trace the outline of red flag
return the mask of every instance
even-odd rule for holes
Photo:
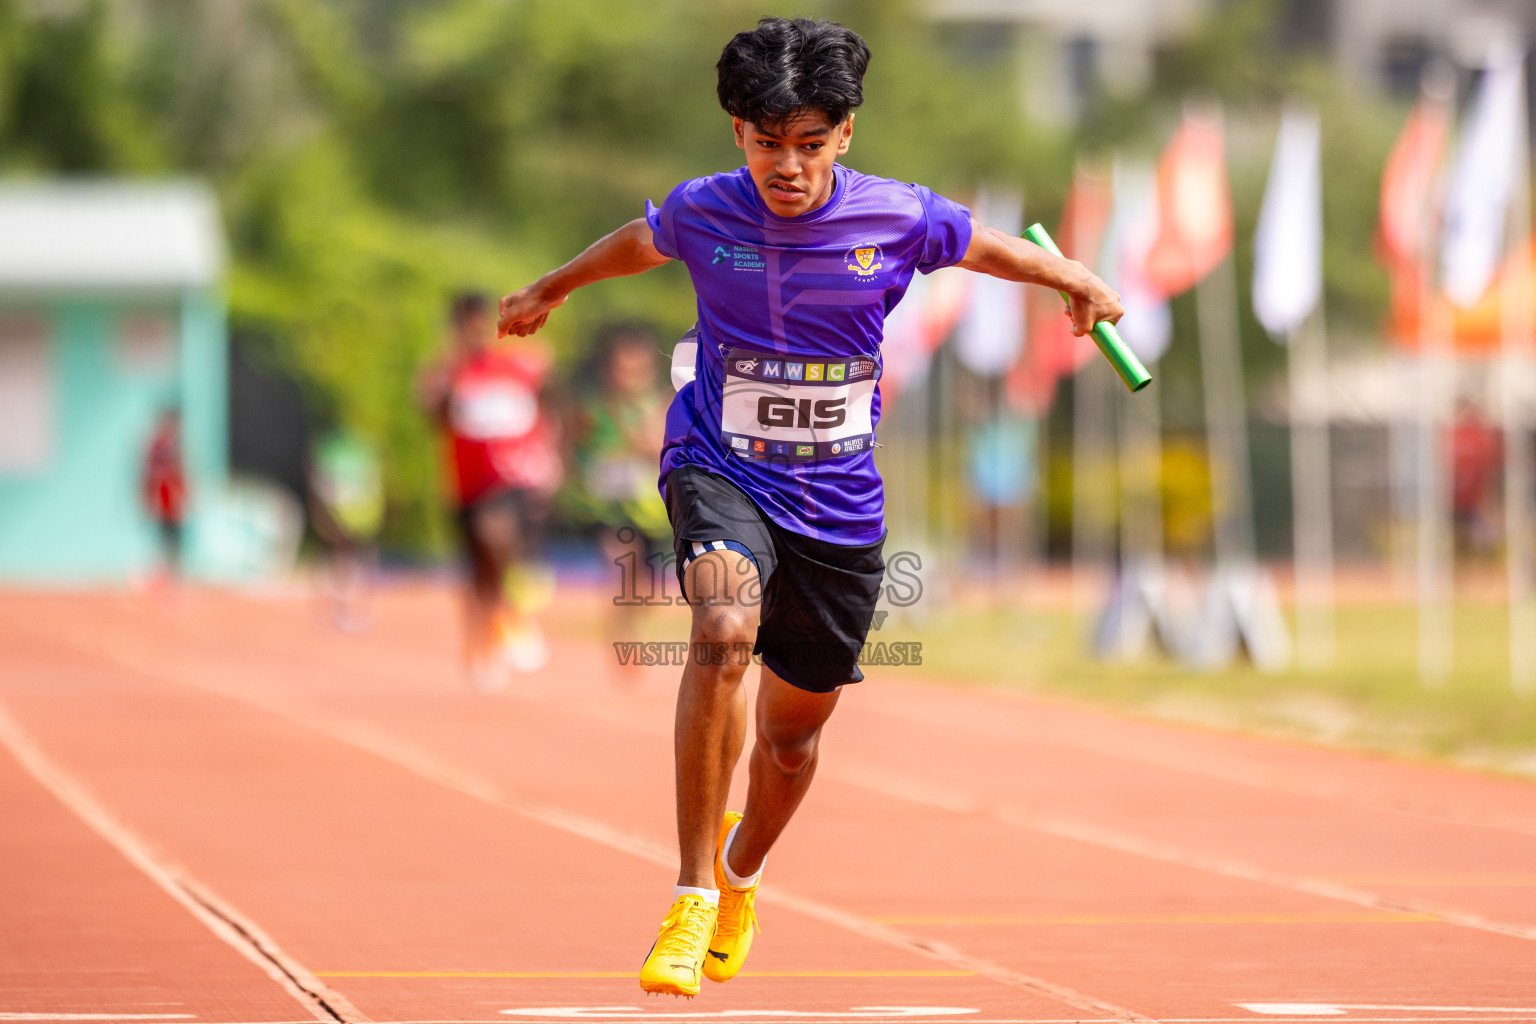
[[[1188,290],[1215,268],[1231,249],[1233,242],[1232,206],[1226,170],[1222,121],[1218,109],[1187,107],[1182,123],[1162,155],[1158,169],[1160,233],[1147,258],[1147,280],[1165,295],[1172,296]]]
[[[1428,219],[1435,177],[1445,152],[1450,126],[1449,104],[1427,93],[1415,106],[1387,158],[1382,179],[1376,247],[1378,257],[1388,269],[1391,283],[1391,330],[1400,343],[1416,344],[1422,300],[1425,248],[1430,244]]]
[[[1044,289],[1034,289],[1029,293],[1030,317],[1029,341],[1025,353],[1009,373],[1005,390],[1016,408],[1030,413],[1041,412],[1051,407],[1058,378],[1076,373],[1096,352],[1092,339],[1072,336],[1071,323],[1057,294]],[[1065,256],[1094,267],[1112,209],[1112,189],[1110,176],[1099,168],[1078,164],[1057,232],[1053,236]]]

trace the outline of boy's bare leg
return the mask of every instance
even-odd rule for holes
[[[744,817],[731,844],[729,866],[736,876],[750,877],[760,871],[764,859],[795,812],[811,784],[818,758],[820,731],[837,704],[841,689],[826,693],[814,693],[794,687],[764,665],[757,700],[757,738],[749,761],[750,779]]]
[[[691,562],[685,572],[685,590],[692,604],[691,645],[678,696],[675,730],[677,816],[681,865],[677,885],[711,889],[715,887],[713,864],[717,837],[733,773],[743,747],[746,721],[744,677],[749,661],[739,653],[751,650],[758,624],[760,608],[740,602],[744,582],[755,579],[756,570],[751,560],[733,550],[712,551]],[[725,645],[723,664],[701,664],[694,654],[701,644]]]

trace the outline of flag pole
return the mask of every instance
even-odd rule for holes
[[[1330,429],[1327,396],[1326,322],[1321,300],[1316,311],[1294,331],[1287,346],[1291,405],[1291,436],[1295,584],[1296,588],[1299,662],[1306,668],[1321,669],[1331,664],[1335,655]]]
[[[1430,201],[1424,204],[1421,254],[1416,466],[1417,488],[1416,498],[1418,637],[1418,656],[1421,684],[1433,688],[1443,685],[1451,671],[1452,659],[1450,515],[1451,496],[1442,443],[1454,389],[1453,323],[1444,304],[1435,302],[1436,256],[1439,246],[1438,211],[1443,194],[1443,182],[1430,187]],[[1454,83],[1450,69],[1441,63],[1427,68],[1422,89],[1426,102],[1448,106],[1452,102]]]
[[[1211,468],[1217,571],[1249,568],[1255,557],[1249,472],[1249,454],[1240,348],[1235,275],[1232,256],[1229,252],[1215,270],[1195,286],[1206,417],[1208,454]]]
[[[1502,406],[1504,434],[1506,547],[1511,685],[1518,694],[1536,692],[1536,604],[1533,600],[1531,558],[1532,495],[1531,446],[1527,409],[1531,396],[1534,300],[1531,290],[1531,223],[1528,143],[1523,136],[1515,149],[1515,184],[1508,211],[1510,256],[1500,298],[1502,357]],[[1520,88],[1520,125],[1526,125],[1525,90]]]

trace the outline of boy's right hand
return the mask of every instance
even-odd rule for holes
[[[545,323],[550,312],[564,303],[568,296],[551,297],[545,294],[540,282],[536,282],[501,298],[499,305],[498,338],[514,334],[521,337],[536,333]]]

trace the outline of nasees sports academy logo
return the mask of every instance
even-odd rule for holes
[[[872,281],[877,271],[881,270],[883,265],[883,251],[878,244],[852,246],[844,255],[844,262],[848,270],[853,272],[857,279]]]

